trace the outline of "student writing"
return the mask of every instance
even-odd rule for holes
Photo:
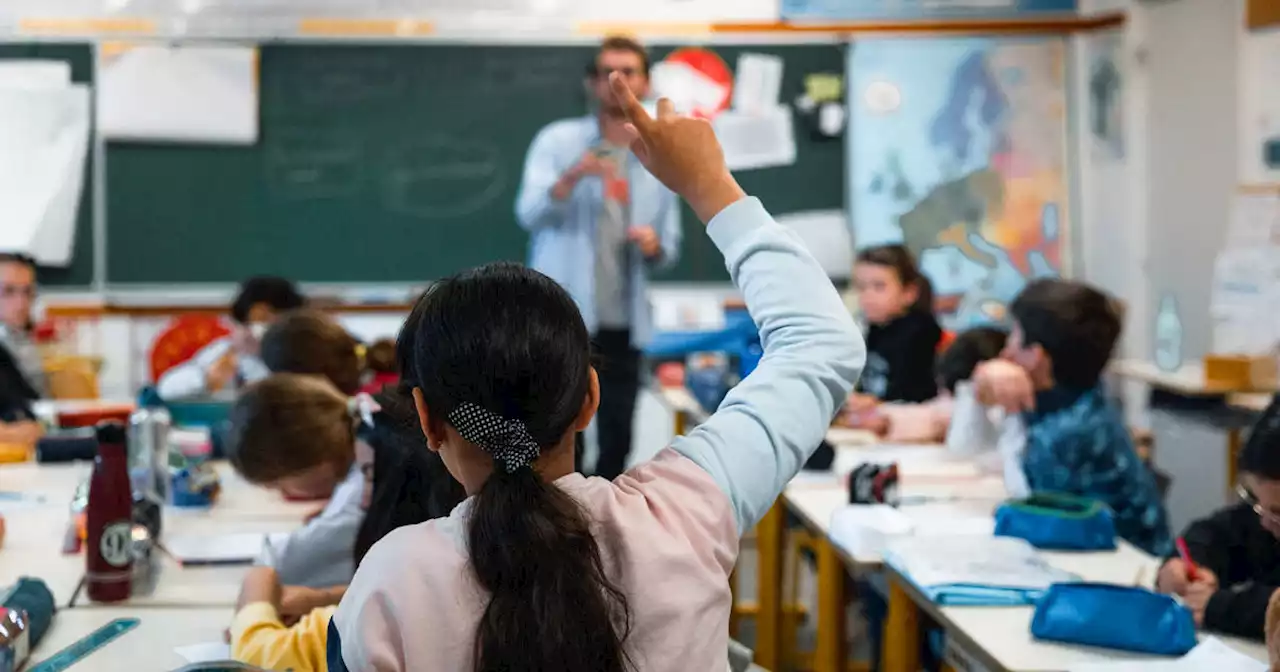
[[[1256,424],[1239,456],[1241,479],[1238,491],[1240,501],[1190,525],[1182,535],[1196,569],[1190,571],[1183,559],[1171,554],[1158,573],[1157,587],[1160,591],[1179,595],[1203,629],[1259,640],[1263,638],[1268,604],[1280,589],[1280,478],[1280,404],[1273,400]]]
[[[794,236],[774,222],[758,201],[745,196],[728,171],[709,123],[676,116],[669,100],[660,101],[657,120],[649,117],[616,72],[611,78],[637,134],[632,150],[651,173],[688,201],[726,257],[728,267],[760,329],[765,354],[758,368],[728,395],[716,415],[654,459],[611,481],[573,473],[573,439],[590,421],[599,399],[586,326],[573,300],[552,279],[509,263],[485,267],[436,284],[417,304],[402,332],[416,335],[410,360],[417,408],[429,443],[470,495],[448,518],[398,529],[379,542],[366,557],[333,619],[328,638],[330,670],[455,670],[552,669],[570,672],[611,672],[630,669],[724,670],[730,602],[729,579],[741,534],[758,521],[824,435],[837,406],[848,395],[865,357],[860,335],[822,269]]]
[[[283,545],[275,548],[274,564],[284,583],[320,588],[347,583],[355,571],[350,552],[362,517],[360,503],[364,477],[355,461],[356,441],[355,427],[361,411],[324,378],[294,374],[275,374],[244,389],[230,412],[228,451],[233,466],[248,482],[289,493],[297,497],[329,498],[323,509],[302,528],[291,533]],[[261,562],[273,562],[268,555]]]
[[[243,282],[231,307],[231,316],[234,322],[233,333],[204,347],[192,359],[166,371],[157,382],[156,391],[161,398],[169,401],[202,397],[250,383],[265,377],[269,373],[258,357],[259,341],[279,314],[302,307],[306,301],[290,281],[280,277],[259,276]]]
[[[396,528],[447,515],[464,497],[461,487],[450,477],[437,455],[428,452],[408,390],[391,389],[376,397],[378,408],[372,414],[373,424],[360,424],[367,443],[358,444],[357,460],[364,478],[361,506],[366,512],[356,537],[353,558],[357,566],[374,543]],[[231,629],[232,654],[236,660],[266,669],[324,670],[327,626],[347,586],[320,589],[283,585],[277,572],[268,566],[253,569],[245,580]]]
[[[1109,506],[1114,511],[1117,534],[1152,555],[1164,555],[1173,551],[1166,513],[1153,475],[1135,452],[1131,436],[1117,411],[1105,399],[1100,380],[1120,335],[1120,318],[1113,301],[1102,292],[1080,283],[1047,278],[1029,283],[1009,307],[1014,322],[1001,359],[980,364],[974,375],[979,400],[1022,415],[1027,433],[1023,466],[1028,485],[1034,491],[1053,491],[1093,498]]]
[[[858,386],[859,392],[882,401],[922,402],[934,398],[938,392],[934,371],[934,358],[942,332],[932,312],[932,293],[928,280],[920,273],[910,252],[903,245],[887,245],[860,250],[854,268],[854,283],[861,312],[867,323],[867,366]]]

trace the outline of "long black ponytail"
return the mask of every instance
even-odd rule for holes
[[[446,417],[460,435],[493,455],[494,470],[473,500],[467,527],[470,563],[476,581],[491,595],[475,634],[475,670],[485,672],[623,672],[632,668],[624,648],[631,619],[625,594],[610,581],[586,511],[571,496],[552,483],[545,483],[530,463],[542,449],[571,450],[573,426],[589,393],[591,376],[589,337],[578,309],[562,288],[542,274],[514,264],[493,264],[438,283],[421,298],[402,331],[397,350],[411,363],[413,379],[434,417]]]

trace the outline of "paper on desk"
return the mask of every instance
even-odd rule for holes
[[[756,112],[726,111],[715,118],[713,124],[724,153],[727,167],[731,170],[744,170],[793,165],[796,160],[796,150],[791,109],[786,106],[777,106]]]
[[[1163,659],[1153,660],[1131,660],[1100,663],[1086,663],[1078,664],[1070,668],[1069,672],[1201,672],[1212,670],[1214,672],[1266,672],[1268,666],[1233,649],[1218,638],[1208,637],[1203,640],[1190,652],[1181,658],[1174,660]]]
[[[969,535],[950,535],[944,536],[906,537],[889,541],[885,559],[923,588],[960,585],[1039,590],[1047,589],[1053,583],[1078,581],[1078,577],[1052,567],[1024,540],[1005,537]]]
[[[205,663],[232,660],[230,645],[223,642],[207,642],[183,646],[175,647],[174,652],[191,664]]]
[[[260,533],[235,533],[218,535],[174,535],[165,537],[164,542],[168,551],[185,564],[250,564],[261,555],[266,543],[267,535]]]
[[[755,113],[767,111],[778,106],[784,66],[782,57],[756,53],[744,53],[738,57],[732,101],[732,105],[735,110]]]

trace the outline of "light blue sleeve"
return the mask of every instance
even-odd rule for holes
[[[171,368],[162,375],[156,385],[156,392],[160,398],[169,401],[174,401],[204,396],[208,394],[206,378],[206,371],[228,353],[234,345],[231,337],[224,337],[209,344],[199,351],[189,360]]]
[[[745,198],[724,209],[710,222],[707,232],[726,258],[728,269],[759,329],[765,355],[753,373],[733,389],[708,421],[673,443],[673,448],[705,469],[731,500],[740,532],[753,528],[824,438],[832,418],[851,390],[864,365],[866,354],[862,336],[825,272],[792,233],[776,223],[756,198]]]
[[[541,130],[531,144],[527,153],[515,210],[516,219],[522,228],[531,232],[539,229],[558,226],[563,223],[572,197],[563,201],[552,198],[551,191],[564,169],[557,163],[557,127],[553,125]]]

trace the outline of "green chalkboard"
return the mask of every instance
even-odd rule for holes
[[[589,46],[362,46],[314,45],[264,45],[261,56],[261,134],[257,145],[243,148],[111,143],[107,147],[108,279],[111,284],[232,282],[254,273],[274,273],[316,282],[397,282],[430,280],[488,261],[525,259],[528,237],[514,222],[513,206],[527,145],[543,124],[584,113],[586,106],[582,75],[595,50]],[[844,152],[840,141],[811,142],[802,130],[796,166],[742,173],[740,179],[746,190],[761,196],[776,213],[842,206]],[[749,48],[786,57],[785,96],[800,92],[804,73],[843,71],[843,47],[830,44]],[[726,279],[723,264],[688,211],[682,261],[666,278],[691,281]],[[744,48],[716,47],[731,67]]]
[[[93,176],[93,153],[89,152],[85,167],[85,177],[76,222],[72,262],[67,268],[41,267],[38,273],[39,282],[45,286],[88,287],[94,279],[94,253],[92,196],[94,187]],[[0,43],[0,60],[27,59],[61,60],[70,63],[72,82],[92,84],[94,80],[93,51],[88,44],[41,43]],[[0,226],[4,217],[0,216]]]

